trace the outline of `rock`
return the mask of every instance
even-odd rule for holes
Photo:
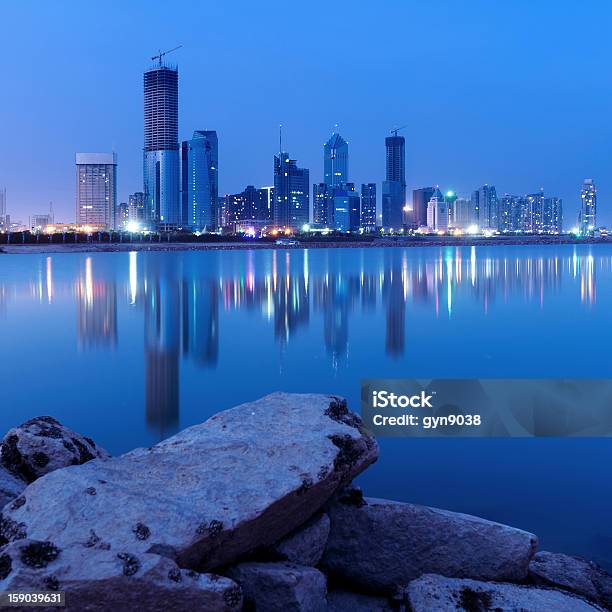
[[[66,591],[66,609],[81,612],[114,610],[118,611],[141,610],[153,612],[206,610],[212,612],[238,612],[242,606],[242,594],[237,584],[228,578],[210,574],[199,574],[190,570],[181,570],[170,559],[152,554],[134,554],[130,552],[79,546],[61,550],[53,543],[28,540],[11,543],[0,551],[0,591]]]
[[[24,480],[18,477],[8,470],[1,466],[0,467],[0,508],[4,507],[8,502],[16,499],[23,491],[26,488],[27,484]]]
[[[334,590],[328,592],[327,598],[328,604],[328,612],[393,612],[398,608],[393,608],[387,598],[371,596],[343,590]]]
[[[50,416],[42,416],[34,418],[11,430],[5,435],[0,446],[0,460],[7,469],[21,477],[29,483],[46,474],[55,470],[69,466],[82,464],[92,459],[109,457],[108,453],[102,448],[97,446],[93,440],[71,430]]]
[[[612,609],[612,576],[594,563],[584,559],[563,554],[541,551],[536,554],[530,564],[529,569],[530,576],[534,584],[554,587],[570,591],[587,598],[607,608]]]
[[[467,579],[448,578],[436,575],[425,575],[411,582],[406,592],[412,612],[456,612],[460,610],[468,612],[485,612],[489,611],[502,612],[534,611],[541,612],[584,612],[603,611],[600,607],[590,603],[574,595],[555,590],[510,584],[484,582]]]
[[[325,571],[382,594],[393,594],[424,573],[438,573],[452,577],[467,577],[484,580],[519,581],[527,577],[529,563],[535,551],[537,539],[533,534],[472,516],[405,503],[360,497],[345,492],[340,499],[330,504],[328,509],[331,525],[327,546],[321,564]]]
[[[228,570],[226,574],[241,586],[244,595],[245,607],[252,606],[254,610],[269,612],[323,612],[327,610],[326,597],[326,579],[324,575],[314,568],[285,562],[269,563],[246,562]]]
[[[378,448],[375,440],[359,430],[359,418],[349,413],[344,402],[336,398],[320,395],[295,395],[278,393],[215,415],[204,423],[190,428],[149,449],[140,449],[119,457],[58,470],[31,484],[25,493],[26,502],[18,508],[5,507],[0,525],[0,541],[12,541],[24,537],[40,540],[52,540],[62,548],[86,542],[92,532],[115,551],[130,550],[137,554],[152,552],[173,558],[180,567],[205,571],[225,565],[258,548],[270,546],[308,520],[341,488],[377,458]]]
[[[328,515],[324,513],[315,517],[280,541],[272,547],[273,554],[278,555],[280,558],[297,564],[309,566],[315,566],[319,563],[324,551],[329,533],[330,527],[330,521]]]

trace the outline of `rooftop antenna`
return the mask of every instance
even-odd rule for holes
[[[156,55],[151,57],[151,61],[159,60],[159,67],[162,67],[162,60],[164,56],[179,49],[183,47],[183,45],[180,45],[172,49],[164,51],[159,50],[159,53]]]
[[[399,131],[400,131],[406,128],[408,126],[406,125],[403,126],[394,128],[395,129],[390,130],[391,134],[393,134],[394,137],[397,137]]]

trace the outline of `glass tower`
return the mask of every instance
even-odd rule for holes
[[[274,156],[274,223],[278,228],[301,229],[303,225],[309,223],[310,212],[309,207],[309,170],[297,167],[296,160],[292,160],[286,151]]]
[[[376,227],[376,184],[374,183],[361,184],[361,226],[366,229],[372,229]]]
[[[178,99],[178,69],[166,66],[160,66],[144,72],[144,166],[143,170],[145,201],[145,209],[148,223],[152,226],[163,230],[175,227],[180,223],[179,191]]]
[[[405,162],[405,140],[403,136],[394,135],[385,138],[386,154],[386,179],[383,183],[382,202],[382,221],[383,227],[397,229],[402,228],[404,223],[403,214],[403,209],[405,205],[406,195]]]
[[[82,225],[87,225],[110,229],[115,227],[115,216],[117,201],[117,159],[115,153],[76,153],[76,223]]]
[[[330,138],[324,146],[324,182],[329,186],[333,187],[348,181],[348,144],[338,133],[333,133]]]
[[[192,139],[182,143],[181,154],[181,175],[182,225],[196,230],[212,231],[218,227],[218,140],[216,131],[195,131]]]
[[[597,191],[593,179],[585,179],[582,186],[581,195],[580,229],[582,234],[587,234],[594,231],[597,226],[596,216],[597,208]]]

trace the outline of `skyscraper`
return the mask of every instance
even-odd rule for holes
[[[374,183],[361,184],[361,226],[367,230],[373,230],[376,226],[376,184]]]
[[[141,226],[145,220],[144,196],[144,192],[136,192],[129,195],[128,202],[128,210],[129,222],[137,224]]]
[[[454,228],[465,230],[472,226],[477,225],[474,208],[471,199],[463,197],[459,197],[453,202],[452,209],[452,219],[451,223]]]
[[[225,195],[225,202],[227,222],[230,224],[242,221],[270,221],[270,198],[272,189],[268,187],[258,189],[249,184],[242,193]]]
[[[330,226],[333,218],[333,212],[330,208],[330,204],[333,199],[331,196],[332,188],[326,183],[317,183],[313,185],[313,223],[324,226]]]
[[[353,183],[342,183],[333,187],[333,226],[336,230],[343,231],[355,231],[359,229],[360,221],[360,197]]]
[[[6,209],[6,188],[2,187],[0,190],[0,230],[8,225],[6,221],[7,216]]]
[[[183,226],[198,230],[216,230],[218,222],[218,140],[216,131],[195,131],[192,139],[182,143],[181,152],[181,193],[182,207],[181,222]]]
[[[115,153],[76,153],[76,224],[97,226],[108,228],[113,228],[117,195],[117,158]]]
[[[395,133],[385,139],[386,153],[386,179],[383,183],[382,200],[382,221],[383,227],[399,229],[403,227],[403,209],[405,205],[406,195],[405,164],[405,138]]]
[[[436,189],[432,187],[425,187],[419,189],[413,190],[412,194],[413,212],[413,223],[416,228],[428,226],[427,219],[427,214],[428,204]]]
[[[499,206],[495,186],[484,185],[472,193],[472,201],[477,218],[478,227],[482,231],[490,230],[497,231],[499,228]]]
[[[597,190],[595,185],[593,179],[585,179],[582,186],[581,195],[580,228],[582,234],[587,234],[594,231],[597,226]]]
[[[286,151],[274,156],[274,223],[278,228],[301,229],[303,225],[309,223],[309,170],[297,166],[296,160],[292,160]]]
[[[333,187],[348,181],[348,162],[349,158],[348,147],[348,143],[337,133],[333,133],[330,138],[324,146],[324,182],[329,186]]]
[[[144,72],[144,164],[143,171],[146,215],[148,224],[163,230],[175,227],[180,223],[179,188],[178,102],[178,69],[161,65]]]

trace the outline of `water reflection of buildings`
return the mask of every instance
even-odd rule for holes
[[[77,309],[77,335],[80,348],[107,347],[115,347],[117,342],[117,297],[116,284],[114,280],[107,280],[100,277],[94,279],[91,257],[86,257],[84,264],[84,269],[81,273],[76,285]],[[47,263],[46,287],[48,300],[52,301],[52,265],[49,257]]]

